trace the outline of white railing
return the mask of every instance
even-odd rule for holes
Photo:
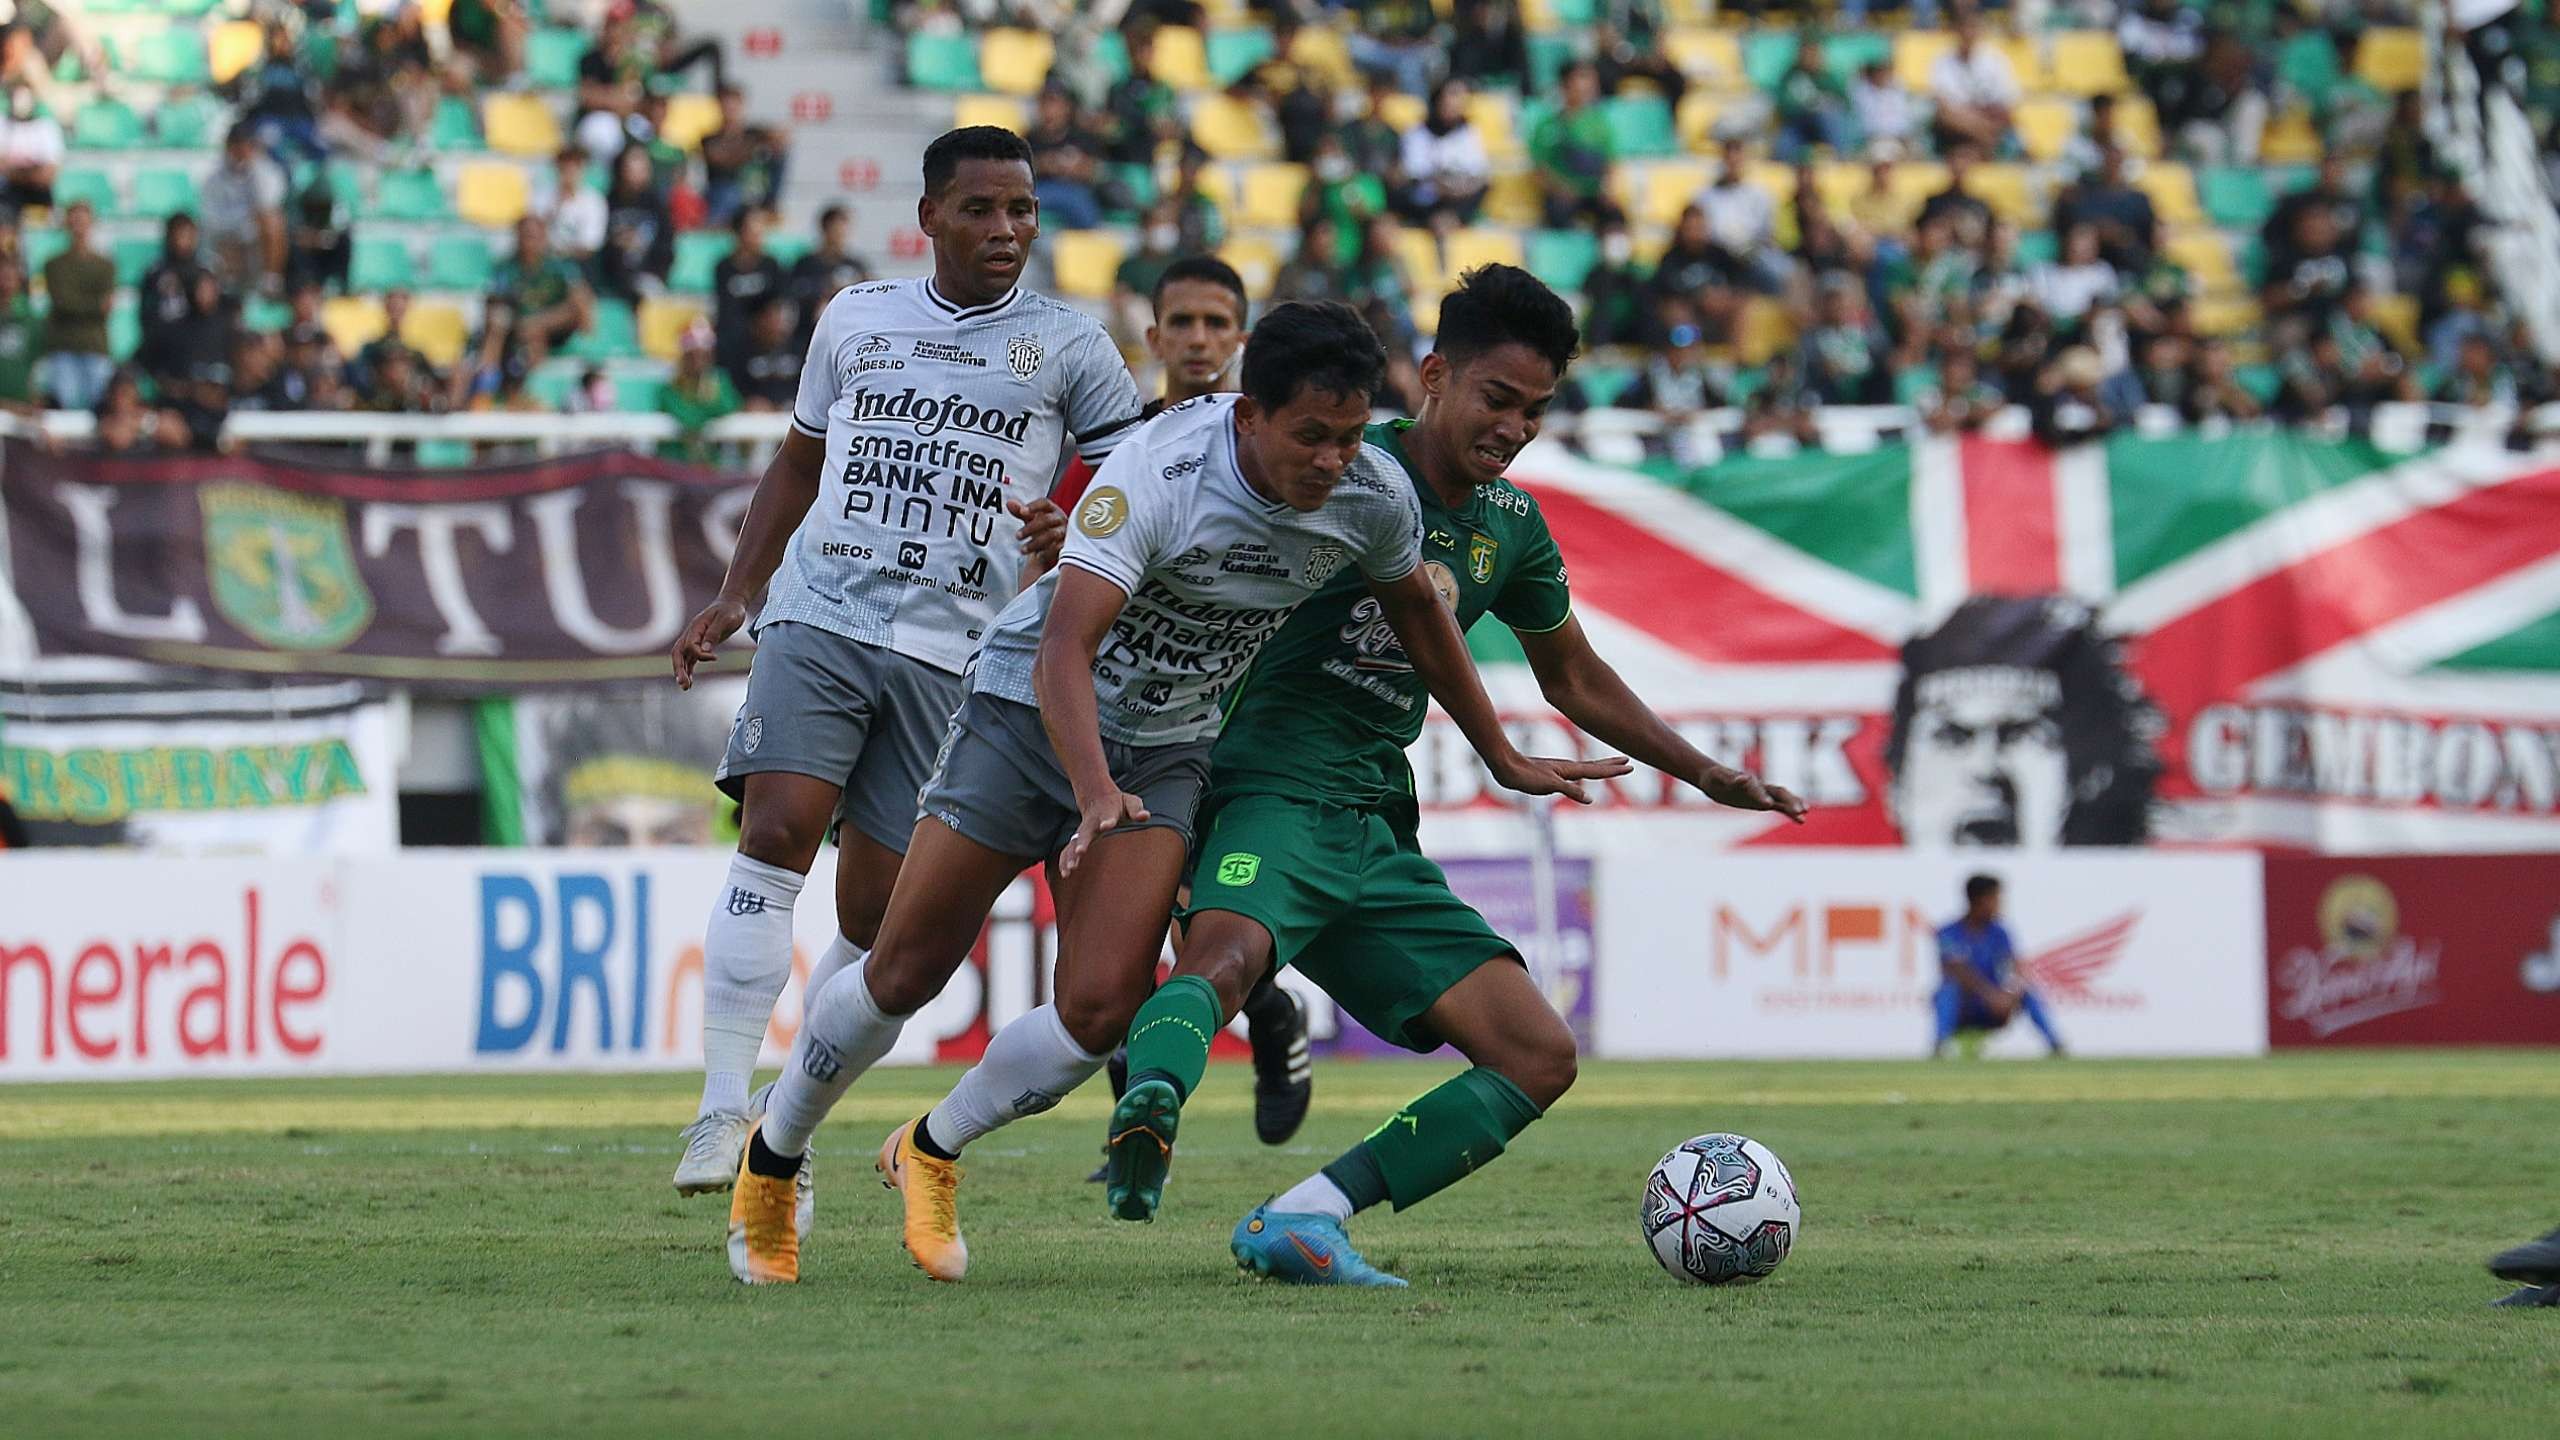
[[[2421,8],[2429,60],[2423,72],[2424,129],[2440,153],[2452,160],[2464,187],[2492,224],[2485,231],[2485,246],[2500,298],[2522,321],[2542,362],[2560,365],[2560,221],[2533,124],[2507,86],[2481,73],[2449,26],[2447,5],[2432,2]]]

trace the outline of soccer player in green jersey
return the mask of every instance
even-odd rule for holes
[[[1151,1219],[1159,1204],[1183,1103],[1204,1076],[1210,1039],[1270,968],[1295,963],[1373,1033],[1419,1053],[1453,1044],[1473,1067],[1406,1105],[1365,1141],[1237,1224],[1230,1248],[1245,1270],[1297,1282],[1402,1286],[1353,1250],[1342,1227],[1352,1213],[1387,1200],[1408,1208],[1489,1163],[1566,1092],[1577,1073],[1574,1037],[1528,976],[1517,949],[1455,895],[1415,842],[1418,814],[1406,749],[1420,734],[1429,698],[1376,603],[1351,575],[1311,596],[1267,644],[1231,702],[1199,811],[1188,923],[1173,976],[1136,1014],[1128,1035],[1130,1082],[1108,1125],[1108,1206],[1120,1219]],[[1706,756],[1678,736],[1593,650],[1570,608],[1565,564],[1534,499],[1502,473],[1536,434],[1579,342],[1570,307],[1532,275],[1498,264],[1469,272],[1444,303],[1418,420],[1371,427],[1369,440],[1398,462],[1421,502],[1426,570],[1463,630],[1487,612],[1516,631],[1548,702],[1589,736],[1689,783],[1720,804],[1803,817],[1801,798]]]

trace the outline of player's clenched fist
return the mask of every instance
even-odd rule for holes
[[[672,650],[673,673],[680,689],[690,690],[697,665],[708,663],[716,656],[718,646],[738,631],[745,624],[746,612],[742,602],[723,597],[715,600],[696,615],[680,635]]]
[[[1059,874],[1062,879],[1072,875],[1095,839],[1125,824],[1141,824],[1150,819],[1150,813],[1138,796],[1115,790],[1082,806],[1079,826],[1059,856]]]
[[[1023,582],[1026,586],[1054,566],[1062,550],[1066,532],[1066,517],[1061,508],[1048,498],[1043,497],[1028,503],[1007,500],[1006,508],[1021,524],[1019,547],[1025,558]]]

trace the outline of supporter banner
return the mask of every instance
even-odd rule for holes
[[[21,685],[0,688],[0,794],[17,810],[36,846],[119,846],[178,852],[324,856],[389,852],[398,841],[395,745],[390,707],[354,684],[282,685],[265,689],[175,689],[112,685]]]
[[[122,656],[209,669],[392,679],[459,689],[659,674],[681,624],[717,589],[752,487],[737,479],[625,452],[447,472],[378,472],[229,456],[122,458],[51,453],[13,441],[0,456],[11,584],[44,654]]]
[[[2270,857],[2266,880],[2269,1034],[2276,1046],[2560,1044],[2560,856],[2435,856],[2338,858]]]
[[[2481,446],[2393,456],[2369,444],[2268,431],[2158,439],[2127,436],[2066,451],[1975,436],[1931,437],[1854,456],[1735,457],[1696,472],[1611,470],[1542,441],[1517,465],[1568,555],[1579,615],[1604,652],[1703,746],[1801,791],[1818,809],[1804,828],[1708,812],[1694,794],[1646,771],[1609,788],[1603,814],[1682,809],[1699,817],[1688,844],[1985,847],[2232,844],[2344,852],[2560,849],[2560,464]],[[1427,732],[1416,762],[1425,804],[1448,811],[1492,803],[1488,782],[1452,728]],[[1532,749],[1576,744],[1522,665],[1496,665],[1495,689]],[[1478,654],[1496,662],[1517,650],[1479,626]]]
[[[581,848],[692,846],[735,842],[734,811],[712,781],[746,687],[742,676],[701,681],[685,692],[660,679],[575,688],[556,688],[476,701],[475,728],[492,843]]]

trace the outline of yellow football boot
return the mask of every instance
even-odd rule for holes
[[[806,1157],[793,1177],[762,1176],[747,1168],[744,1147],[732,1191],[727,1246],[732,1274],[743,1284],[797,1283],[800,1246],[810,1223],[809,1165]]]
[[[968,1252],[956,1217],[956,1192],[963,1173],[957,1161],[939,1159],[918,1149],[913,1142],[914,1121],[893,1130],[884,1142],[876,1165],[884,1187],[900,1193],[904,1212],[902,1242],[916,1265],[934,1280],[960,1282],[967,1268]]]

